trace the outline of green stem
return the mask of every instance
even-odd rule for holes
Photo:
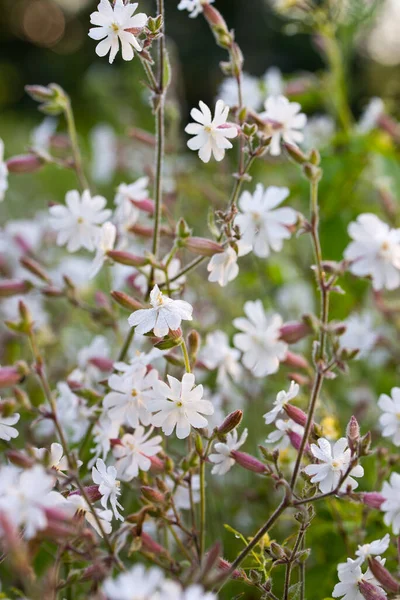
[[[120,352],[118,356],[118,361],[122,363],[125,359],[132,341],[134,337],[135,329],[131,327],[125,339],[122,347]]]
[[[66,118],[68,131],[71,143],[74,162],[74,165],[78,180],[83,191],[89,188],[88,182],[84,173],[81,154],[80,151],[76,126],[71,104],[69,97],[66,97],[66,100],[64,112]]]
[[[182,337],[182,341],[180,345],[182,352],[185,365],[185,367],[186,373],[191,373],[191,369],[190,360],[186,344],[184,339]]]

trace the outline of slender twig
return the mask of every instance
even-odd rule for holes
[[[78,138],[75,121],[70,100],[67,95],[66,98],[64,113],[66,118],[68,131],[71,143],[73,156],[74,160],[74,166],[77,176],[79,182],[82,190],[90,189],[84,172],[83,167],[81,154],[79,146]]]
[[[118,356],[118,361],[121,361],[120,362],[125,360],[127,354],[134,336],[135,329],[131,327],[127,334],[120,352]]]

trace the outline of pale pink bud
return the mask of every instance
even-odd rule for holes
[[[369,567],[375,577],[380,584],[387,590],[394,592],[398,592],[400,588],[399,584],[385,567],[375,558],[369,557],[368,562]]]
[[[225,572],[230,570],[232,564],[225,559],[221,557],[218,560],[218,567],[221,571]],[[242,576],[240,571],[236,569],[232,572],[231,577],[234,579],[241,578]]]
[[[147,457],[150,459],[151,463],[150,471],[153,473],[159,473],[164,471],[165,469],[165,465],[163,461],[160,458],[156,456],[151,456],[153,457]]]
[[[147,199],[139,200],[131,199],[131,201],[138,209],[153,215],[155,209],[155,205],[154,201],[148,198]]]
[[[123,292],[117,291],[112,291],[111,294],[112,298],[121,306],[131,311],[135,311],[143,308],[143,305],[139,301],[134,298]]]
[[[360,428],[357,420],[355,416],[353,415],[348,423],[346,433],[349,446],[351,450],[355,449],[360,438]]]
[[[203,14],[210,26],[216,26],[224,29],[228,31],[227,25],[224,19],[219,11],[207,3],[203,5]]]
[[[366,600],[386,600],[387,596],[383,591],[376,586],[369,582],[365,580],[361,580],[358,585],[361,593]]]
[[[34,460],[22,452],[17,450],[8,450],[6,453],[8,460],[13,464],[22,468],[27,469],[31,468],[35,464]]]
[[[293,344],[302,339],[311,333],[311,329],[306,323],[302,322],[290,322],[283,325],[280,330],[280,338],[289,344]]]
[[[286,359],[282,362],[287,365],[295,368],[308,369],[309,365],[306,359],[301,355],[293,353],[288,351],[286,355]]]
[[[142,531],[141,534],[142,548],[147,551],[157,555],[162,555],[167,554],[167,550],[162,546],[156,542],[153,538],[146,533]]]
[[[18,383],[23,379],[24,375],[20,373],[18,369],[14,367],[0,367],[0,388],[10,387]]]
[[[3,280],[0,284],[0,297],[8,297],[16,295],[25,294],[29,292],[33,287],[32,283],[28,281],[22,280]]]
[[[41,158],[34,154],[28,154],[26,155],[21,155],[12,157],[7,160],[6,163],[9,173],[31,173],[39,170],[43,166],[44,162]]]
[[[301,447],[303,436],[296,432],[291,430],[290,429],[287,433],[291,443],[293,447],[298,451]],[[311,449],[307,441],[307,443],[305,447],[305,451],[307,452]]]
[[[308,377],[295,372],[292,372],[288,374],[288,378],[289,380],[293,380],[301,386],[305,386],[309,385],[310,381]]]
[[[128,252],[116,250],[109,250],[106,255],[116,262],[120,264],[137,267],[145,266],[149,262],[146,258],[134,255]]]
[[[205,238],[197,237],[189,237],[184,240],[184,245],[186,249],[192,252],[201,256],[206,256],[210,257],[218,253],[223,253],[224,249],[221,245],[214,241]]]
[[[141,491],[144,497],[148,500],[156,503],[163,504],[165,501],[165,496],[160,491],[149,486],[141,486]]]
[[[106,372],[111,371],[113,368],[113,361],[107,358],[103,357],[94,357],[90,359],[89,358],[89,363],[95,366],[100,370]]]
[[[246,453],[238,451],[232,451],[231,456],[239,465],[248,470],[258,473],[264,473],[267,469],[265,465],[260,461],[256,458]]]
[[[302,410],[296,406],[289,404],[285,404],[284,409],[288,416],[296,423],[304,427],[306,425],[307,421],[307,414]]]
[[[225,418],[223,422],[218,428],[218,433],[222,434],[226,434],[236,428],[240,423],[242,419],[243,415],[243,410],[236,410],[231,413]]]
[[[380,509],[385,499],[379,492],[366,492],[361,494],[362,502],[366,505],[372,508]]]
[[[99,491],[99,486],[97,485],[90,485],[92,486],[88,486],[84,487],[85,492],[91,502],[94,502],[101,499],[102,496]],[[69,496],[79,495],[80,497],[81,493],[80,490],[77,490],[72,492]]]

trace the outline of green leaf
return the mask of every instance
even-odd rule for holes
[[[302,584],[299,582],[289,587],[289,595],[288,596],[289,600],[298,600],[300,597],[301,590]]]

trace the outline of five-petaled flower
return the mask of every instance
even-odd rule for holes
[[[225,287],[228,283],[236,278],[239,272],[239,267],[237,263],[237,259],[238,257],[236,251],[229,245],[224,252],[214,254],[207,265],[207,269],[209,272],[208,280],[211,282],[217,282],[221,287]]]
[[[214,452],[209,455],[209,459],[214,465],[212,469],[212,474],[223,475],[227,473],[235,463],[235,459],[231,457],[231,452],[240,448],[245,442],[249,431],[245,428],[238,440],[238,431],[236,429],[226,435],[226,442],[218,442],[214,444]]]
[[[116,464],[117,474],[120,479],[124,481],[129,481],[139,474],[139,470],[148,471],[151,466],[151,462],[150,458],[161,452],[161,444],[162,439],[160,435],[150,437],[154,428],[150,428],[146,433],[142,426],[138,426],[132,434],[127,433],[121,438],[120,443],[114,446],[113,453],[117,460]]]
[[[299,389],[299,385],[292,380],[290,386],[288,393],[282,390],[278,393],[274,402],[273,407],[270,411],[264,414],[265,424],[271,424],[276,420],[278,416],[282,416],[284,412],[284,406],[298,395]]]
[[[106,466],[103,460],[99,458],[96,462],[96,466],[92,468],[92,478],[95,484],[99,485],[99,492],[102,496],[101,503],[104,509],[107,509],[109,500],[115,518],[123,521],[124,519],[120,512],[119,513],[118,508],[123,509],[122,505],[118,502],[118,497],[121,493],[120,488],[120,483],[117,479],[117,469],[113,466]]]
[[[384,393],[379,397],[378,405],[383,414],[380,417],[379,421],[382,428],[382,435],[385,437],[390,437],[396,446],[400,446],[400,387],[394,387],[391,391],[391,397]]]
[[[304,135],[301,130],[305,127],[307,120],[306,114],[300,112],[301,108],[300,104],[296,102],[291,102],[284,96],[269,96],[265,102],[265,111],[259,115],[261,119],[269,123],[272,138],[269,148],[270,154],[274,156],[280,155],[281,151],[281,142],[296,146],[303,141]]]

